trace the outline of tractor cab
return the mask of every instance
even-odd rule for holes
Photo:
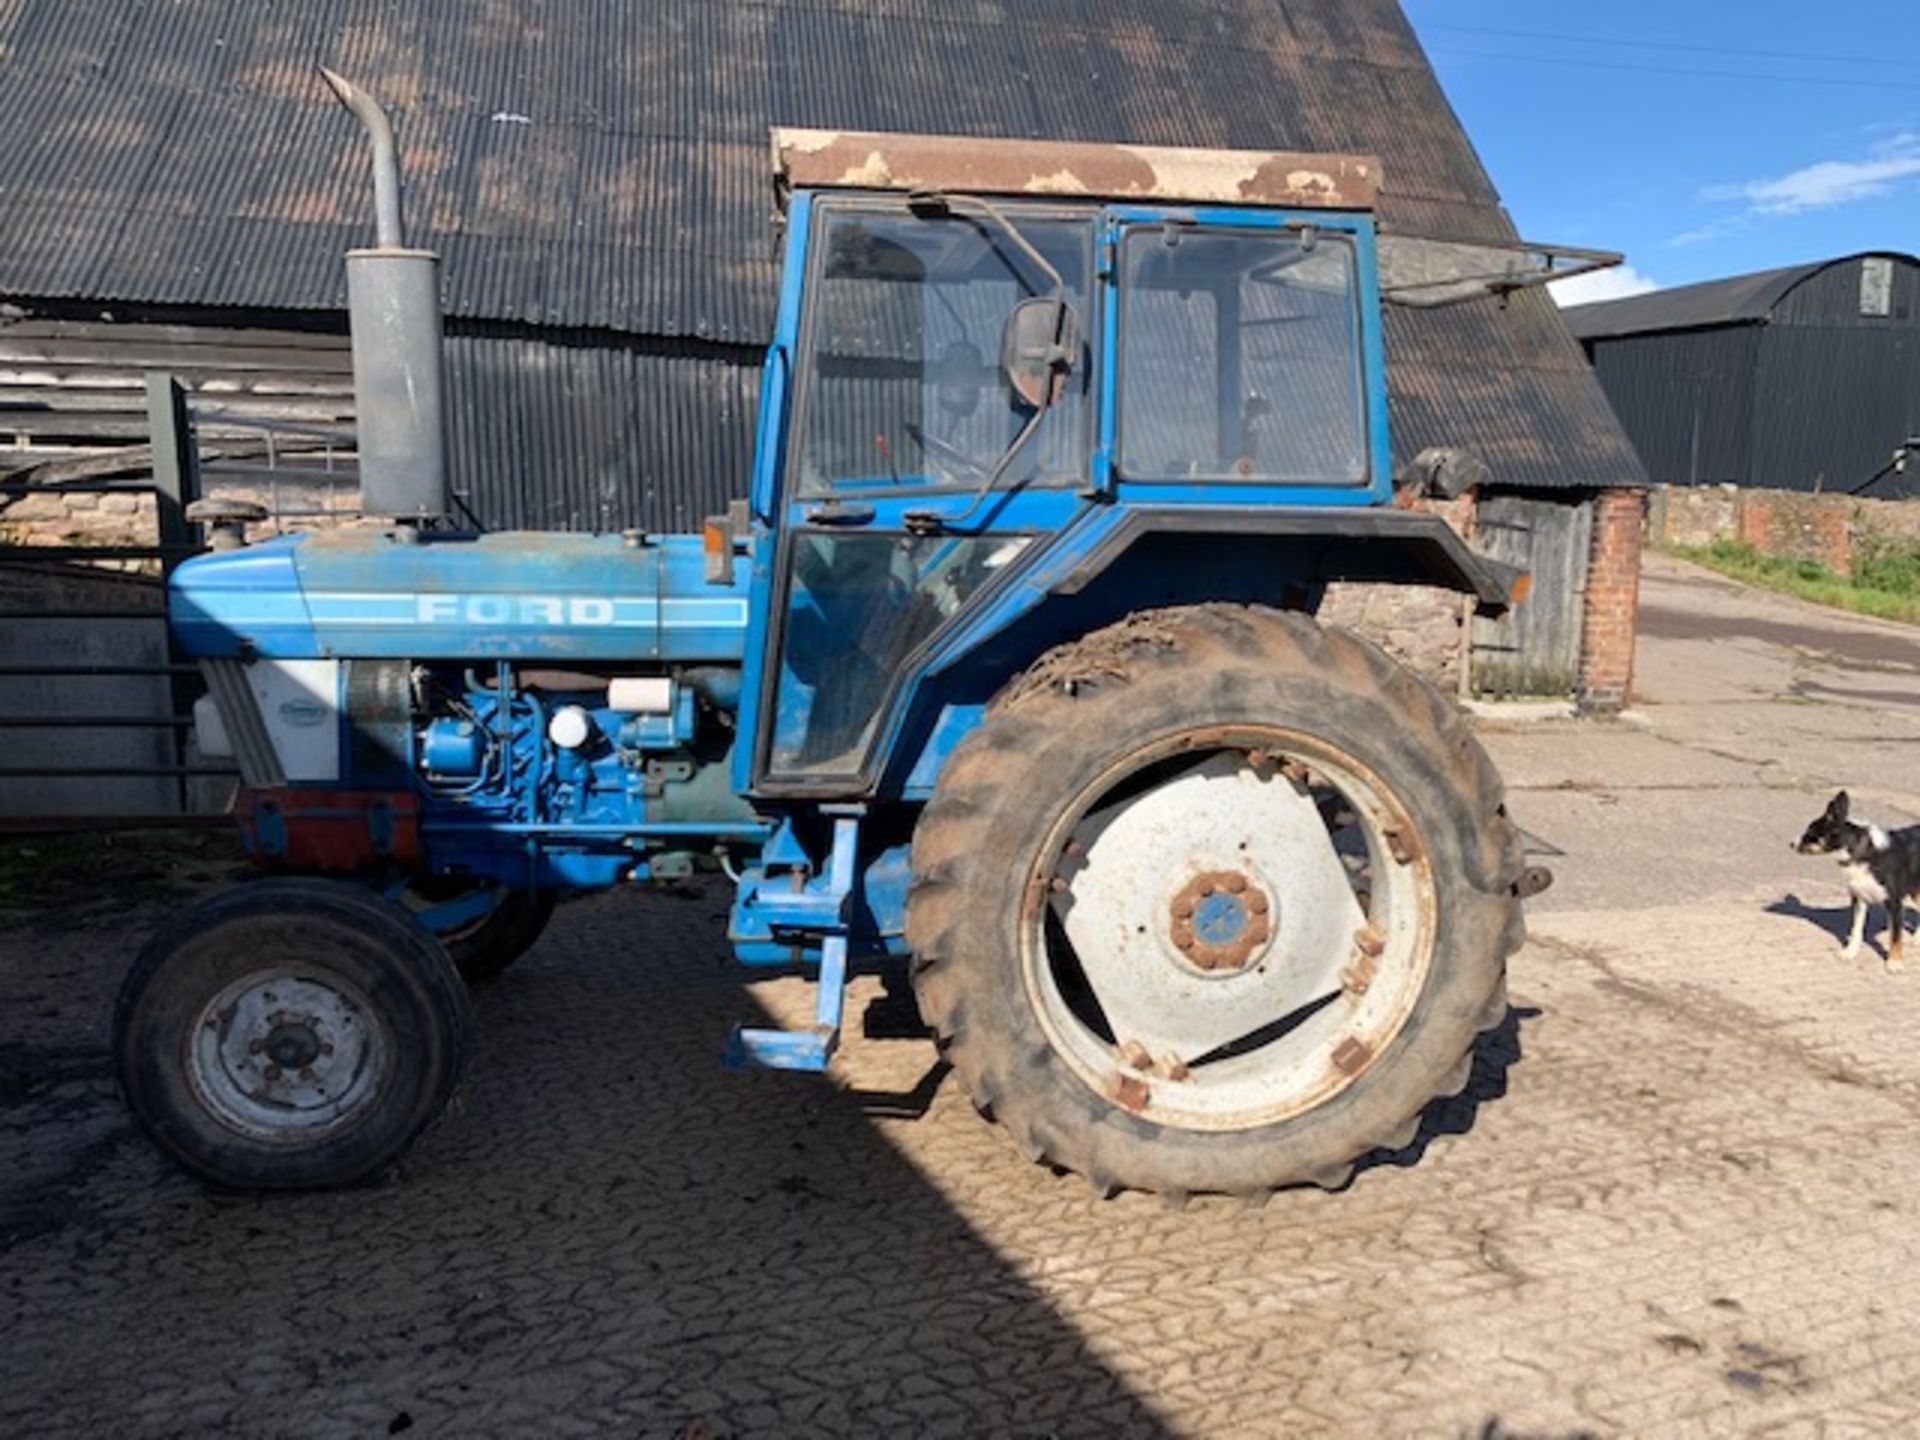
[[[987,599],[1058,556],[1091,551],[1122,517],[1151,512],[1176,527],[1213,511],[1229,529],[1250,512],[1383,505],[1392,495],[1374,225],[1378,164],[1361,157],[1202,152],[776,130],[772,145],[786,209],[787,252],[778,326],[768,357],[752,512],[768,536],[766,608],[773,619],[750,694],[756,746],[741,758],[740,783],[760,794],[869,795],[913,773],[885,753],[884,736],[913,709],[917,653],[931,651]]]

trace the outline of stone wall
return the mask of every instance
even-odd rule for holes
[[[152,545],[156,539],[155,497],[151,494],[40,491],[0,498],[0,543],[19,545]]]
[[[1920,501],[1872,499],[1720,486],[1659,488],[1653,493],[1648,525],[1649,541],[1658,546],[1704,547],[1718,540],[1740,540],[1767,555],[1818,562],[1837,575],[1850,574],[1855,556],[1888,542],[1920,548]]]
[[[156,497],[150,493],[106,493],[78,490],[38,490],[16,495],[0,494],[0,545],[148,546],[157,541]],[[324,528],[335,524],[357,523],[359,518],[345,507],[358,501],[351,491],[326,482],[283,481],[277,490],[220,479],[206,485],[209,495],[255,503],[271,509],[276,499],[287,509],[320,512],[330,505],[342,507],[339,518],[307,513],[278,522],[269,521],[249,527],[248,538],[255,541],[285,530]],[[148,562],[125,562],[125,568],[151,568]]]
[[[1468,599],[1452,591],[1419,586],[1338,583],[1330,587],[1319,615],[1328,623],[1343,626],[1372,639],[1396,659],[1425,676],[1449,694],[1465,693],[1468,622],[1471,611]],[[1474,530],[1475,507],[1472,495],[1450,502],[1417,502],[1414,508],[1440,515],[1461,536],[1471,542]]]

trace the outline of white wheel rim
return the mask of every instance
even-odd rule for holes
[[[1241,1130],[1274,1123],[1324,1104],[1372,1068],[1400,1033],[1425,987],[1432,960],[1436,911],[1431,862],[1405,811],[1368,767],[1323,741],[1295,733],[1248,727],[1169,738],[1111,767],[1062,815],[1033,870],[1022,927],[1023,970],[1028,996],[1055,1050],[1101,1095],[1160,1124],[1195,1130]],[[1143,786],[1110,803],[1117,787]]]
[[[310,1144],[354,1125],[385,1085],[392,1048],[385,1029],[363,994],[336,978],[317,979],[280,969],[247,975],[227,986],[200,1012],[190,1039],[187,1072],[194,1092],[207,1111],[236,1133],[269,1143]]]

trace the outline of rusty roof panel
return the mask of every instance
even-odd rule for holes
[[[788,128],[771,130],[774,169],[790,188],[843,188],[974,193],[1064,195],[1182,202],[1364,210],[1374,209],[1380,185],[1380,161],[1369,156],[1222,150],[1076,142],[1038,141]]]

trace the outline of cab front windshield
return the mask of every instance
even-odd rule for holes
[[[838,207],[823,212],[816,243],[822,253],[811,296],[796,462],[799,497],[814,498],[831,493],[973,488],[986,482],[1035,413],[1032,405],[1014,390],[1001,366],[1003,327],[1018,301],[1054,294],[1054,282],[993,217],[957,208],[947,213],[917,214],[898,209]],[[1062,392],[996,482],[1002,487],[1071,482],[1085,474],[1091,369],[1082,339]],[[1059,274],[1081,338],[1088,334],[1093,221],[1009,204],[1004,217]]]

